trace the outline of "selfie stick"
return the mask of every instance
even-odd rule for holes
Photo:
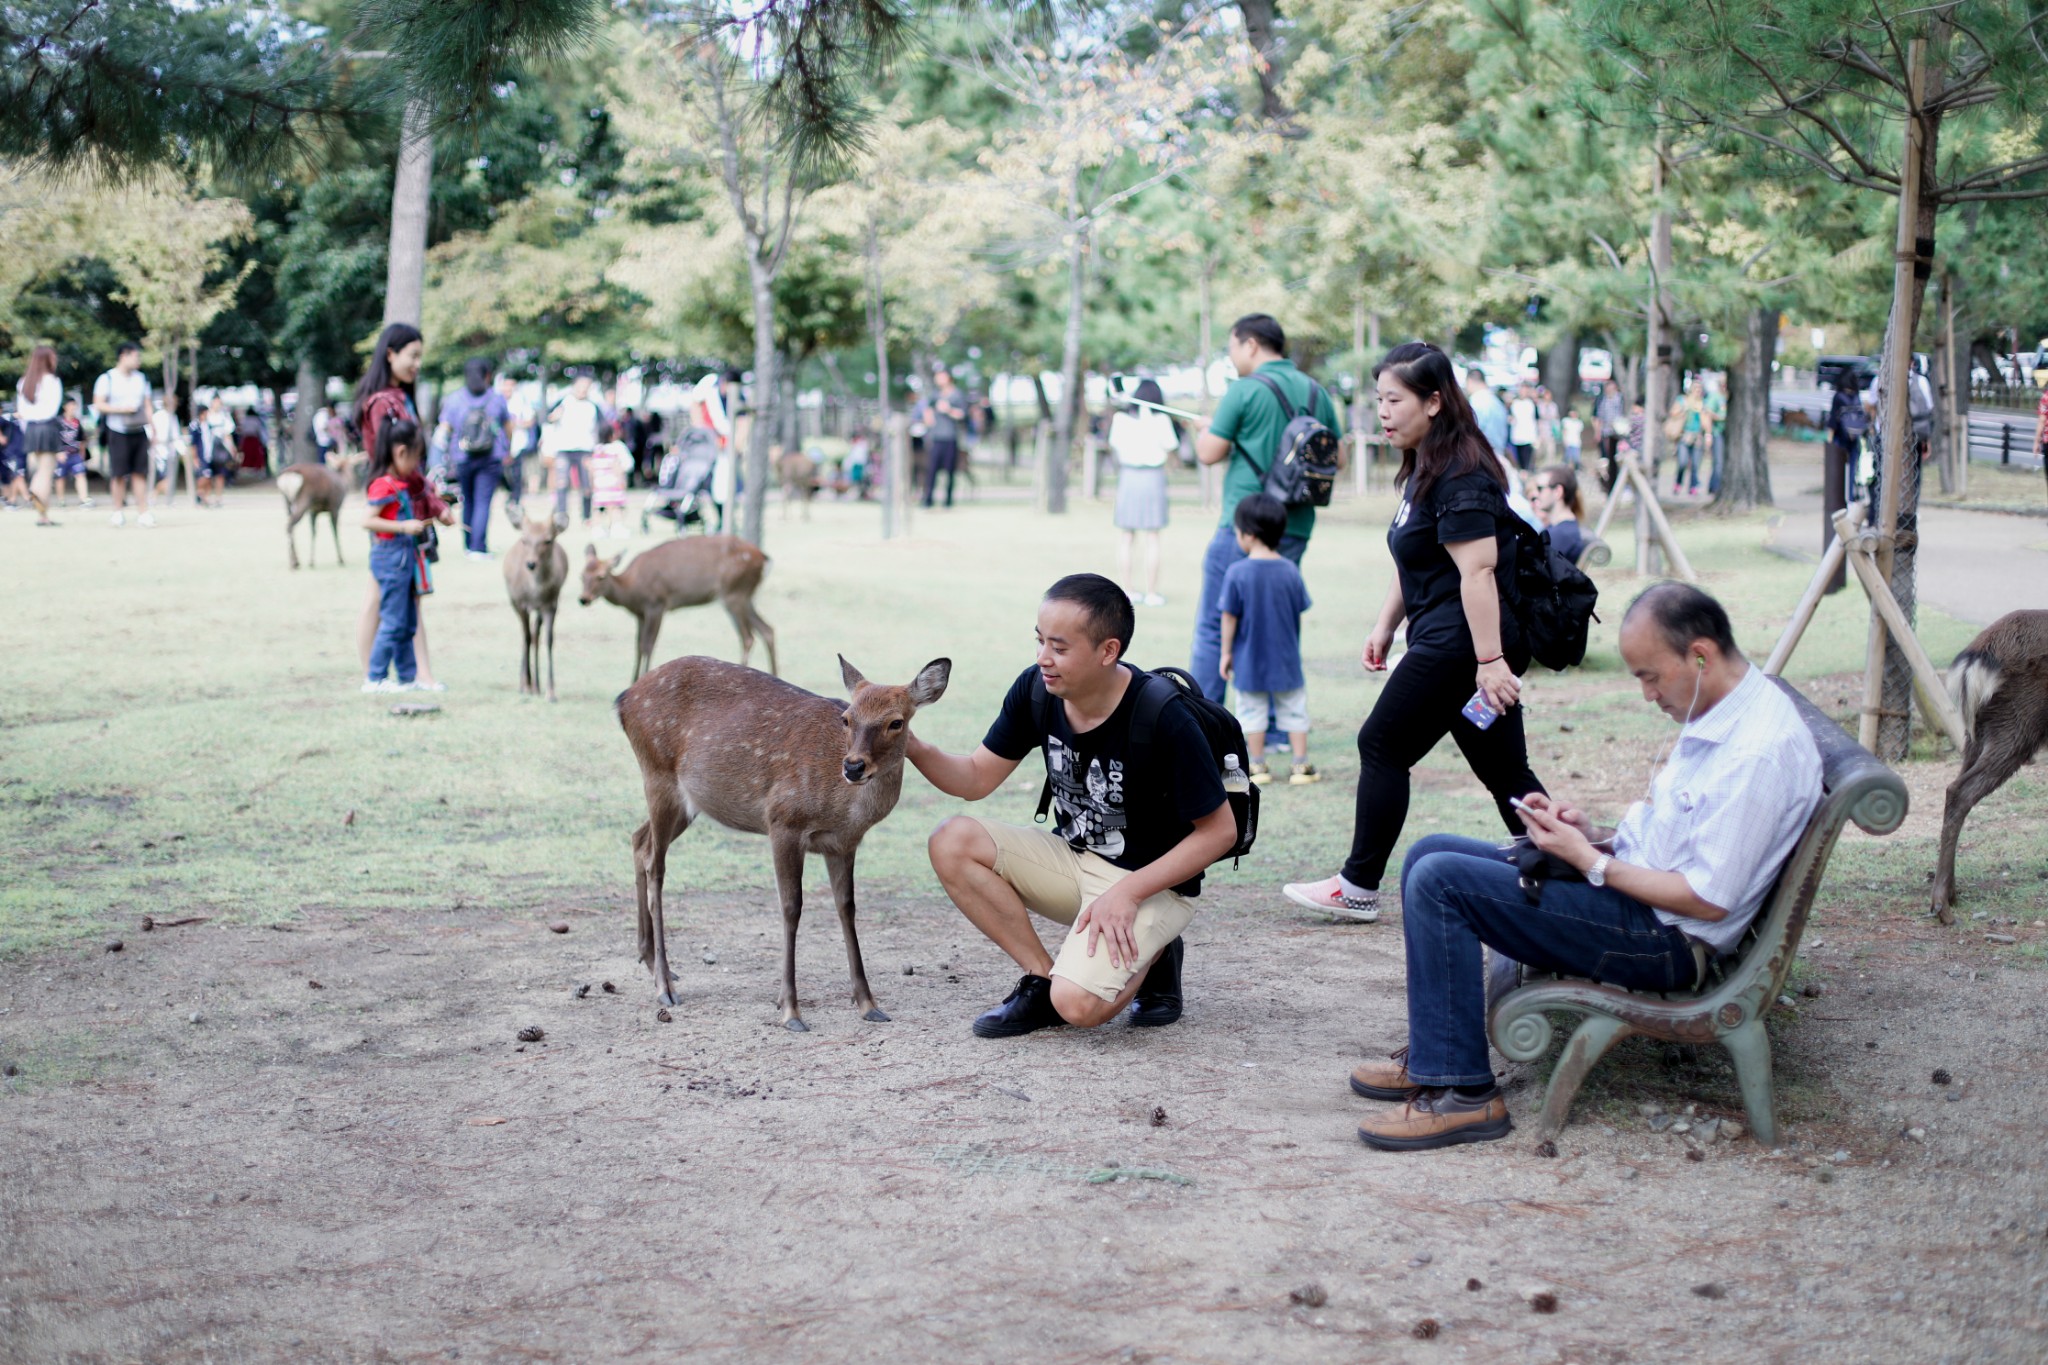
[[[1173,416],[1196,422],[1207,422],[1207,418],[1194,412],[1119,394],[1118,401],[1132,406],[1152,409]]]

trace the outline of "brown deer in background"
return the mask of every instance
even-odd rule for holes
[[[347,483],[332,470],[318,463],[298,463],[288,467],[277,476],[276,485],[284,499],[288,515],[287,538],[291,570],[299,569],[294,533],[301,519],[310,518],[308,566],[312,566],[316,558],[318,517],[324,513],[329,519],[338,563],[343,562],[338,527],[338,514],[348,490]]]
[[[723,604],[739,633],[744,666],[759,635],[766,645],[771,674],[779,673],[774,632],[752,603],[770,560],[759,548],[734,535],[708,535],[668,540],[641,553],[621,571],[624,552],[606,562],[591,545],[587,547],[580,600],[586,607],[601,597],[627,610],[639,621],[633,677],[636,682],[652,665],[652,656],[665,613],[673,609],[701,605],[717,600]]]
[[[809,520],[811,503],[818,490],[818,464],[810,455],[801,450],[790,450],[779,455],[775,461],[782,490],[783,518],[787,520],[791,503],[801,504],[804,519]]]
[[[1966,741],[1959,777],[1947,788],[1931,906],[1942,924],[1952,923],[1955,897],[1955,859],[1962,824],[1974,806],[2014,775],[2048,740],[2048,610],[2012,611],[1989,626],[1954,659],[1946,681],[1964,726]]]
[[[568,556],[557,540],[568,523],[560,514],[545,520],[523,518],[517,505],[507,505],[506,514],[521,533],[503,561],[503,573],[510,603],[521,622],[523,641],[520,671],[520,695],[539,695],[541,640],[545,629],[547,670],[546,698],[551,702],[557,700],[552,655],[559,594],[568,576]]]
[[[652,671],[620,696],[615,707],[642,771],[649,818],[633,834],[640,959],[652,969],[662,1005],[679,1003],[666,949],[662,897],[668,848],[698,816],[769,838],[783,918],[783,956],[780,1007],[785,1028],[803,1032],[794,974],[805,855],[818,852],[826,862],[841,923],[855,1005],[868,1021],[887,1021],[868,985],[855,929],[854,862],[863,834],[889,814],[899,798],[909,722],[919,709],[938,700],[947,686],[951,661],[941,658],[926,665],[906,687],[872,685],[842,657],[840,662],[850,701],[829,700],[744,667],[702,657],[684,657]]]

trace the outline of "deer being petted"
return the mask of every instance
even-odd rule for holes
[[[918,710],[938,700],[947,686],[951,661],[941,658],[926,665],[906,687],[870,684],[843,656],[839,661],[850,698],[843,702],[821,697],[754,670],[705,657],[684,657],[648,673],[620,696],[615,707],[642,771],[649,818],[633,834],[640,959],[653,971],[661,1004],[678,1004],[666,947],[662,896],[668,847],[699,817],[769,838],[783,918],[783,962],[779,1003],[786,1028],[803,1032],[795,981],[795,948],[806,854],[824,856],[844,936],[854,1004],[868,1021],[886,1022],[866,979],[855,928],[854,861],[862,836],[890,813],[899,798],[909,722]]]
[[[2048,740],[2048,610],[2012,611],[1989,626],[1954,659],[1947,677],[1948,690],[1963,723],[1966,740],[1960,773],[1947,790],[1931,902],[1941,924],[1953,923],[1955,861],[1962,824],[1974,806],[2015,774]]]
[[[633,679],[637,681],[652,665],[652,656],[663,618],[669,610],[719,601],[724,605],[740,637],[742,666],[748,661],[757,633],[766,645],[770,674],[779,673],[774,632],[752,604],[769,561],[761,549],[732,534],[671,539],[645,551],[622,569],[624,552],[606,562],[591,545],[586,548],[581,600],[586,607],[601,597],[627,610],[638,622]]]
[[[329,518],[338,563],[343,561],[338,529],[338,514],[348,490],[347,482],[325,466],[317,463],[299,463],[288,467],[277,476],[276,485],[285,500],[288,515],[287,536],[290,568],[299,569],[294,533],[300,520],[310,518],[308,565],[312,565],[316,558],[318,517],[324,514]]]
[[[520,677],[520,695],[540,695],[541,632],[545,631],[547,671],[546,698],[552,703],[556,697],[552,652],[559,595],[568,573],[568,556],[557,540],[568,523],[560,513],[546,519],[524,518],[516,505],[507,505],[506,514],[521,533],[502,563],[509,602],[521,621],[523,637]]]

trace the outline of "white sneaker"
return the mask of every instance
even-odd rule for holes
[[[403,686],[388,678],[374,680],[365,680],[360,689],[362,694],[380,694],[396,692],[404,690]]]
[[[145,511],[137,518],[137,526],[145,528],[151,528],[157,525],[153,512]]]
[[[465,557],[471,560],[477,560],[488,561],[494,557],[485,551],[467,550],[465,553]]]
[[[1148,593],[1141,598],[1142,605],[1153,607],[1159,607],[1167,604],[1167,599],[1162,595],[1155,593]]]
[[[1379,912],[1377,891],[1361,897],[1344,893],[1341,878],[1333,876],[1318,882],[1285,884],[1282,891],[1291,902],[1334,916],[1369,923],[1377,920]]]
[[[88,510],[94,508],[96,505],[95,501],[89,497],[80,500],[77,504],[79,508]]]
[[[109,520],[109,525],[116,528],[122,528],[125,524],[125,514],[120,511],[116,511],[111,516]]]
[[[448,689],[446,684],[438,681],[431,683],[416,680],[410,683],[399,684],[397,690],[406,691],[418,691],[438,693],[445,693]]]

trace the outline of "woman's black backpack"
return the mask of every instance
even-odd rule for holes
[[[1557,671],[1581,664],[1588,648],[1590,623],[1598,619],[1595,609],[1599,592],[1590,578],[1566,555],[1552,546],[1548,530],[1539,532],[1510,510],[1505,519],[1512,524],[1517,548],[1510,603],[1534,661]]]

